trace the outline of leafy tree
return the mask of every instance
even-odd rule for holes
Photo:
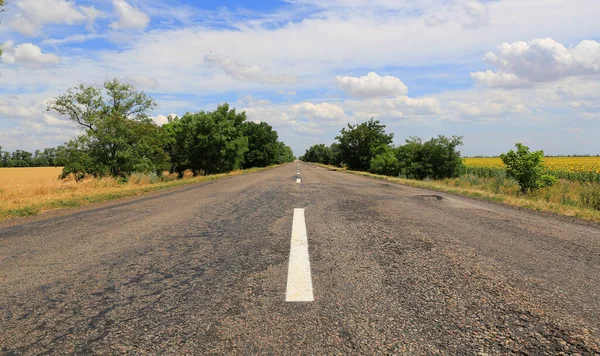
[[[286,145],[282,142],[278,142],[278,146],[276,163],[281,164],[294,161],[295,157],[292,148]]]
[[[264,122],[258,123],[247,121],[242,126],[243,132],[248,140],[248,150],[245,154],[244,159],[243,168],[260,167],[264,167],[277,163],[280,146],[278,140],[278,134],[271,126]]]
[[[519,184],[522,193],[530,193],[544,186],[548,186],[553,185],[556,181],[555,177],[543,174],[543,159],[544,153],[542,150],[530,152],[529,147],[517,142],[515,146],[517,148],[516,152],[512,150],[500,156],[507,169],[507,174],[514,178]]]
[[[330,148],[322,144],[318,144],[310,147],[305,153],[302,159],[307,162],[330,164],[331,158],[331,153]]]
[[[61,150],[61,154],[66,164],[62,175],[72,173],[79,175],[90,174],[96,176],[110,175],[115,176],[124,176],[136,172],[148,172],[168,168],[168,157],[163,148],[166,139],[161,131],[148,115],[156,105],[153,99],[142,92],[138,92],[132,85],[120,83],[116,78],[105,82],[102,88],[82,84],[69,90],[51,102],[48,109],[67,116],[85,130],[85,134],[65,145]],[[68,152],[74,149],[78,152]]]
[[[462,145],[462,137],[453,136],[450,138],[441,135],[423,143],[420,138],[414,137],[407,139],[405,145],[398,147],[396,154],[399,163],[400,173],[410,178],[421,179],[429,178],[434,179],[441,179],[459,176],[463,168],[463,164],[462,159],[457,147]]]
[[[369,172],[382,175],[394,176],[398,176],[400,167],[398,160],[392,147],[387,146],[383,152],[371,159],[370,165]]]
[[[178,118],[165,125],[164,130],[171,135],[168,151],[172,154],[171,159],[173,170],[181,174],[187,169],[191,169],[197,174],[201,173],[208,174],[227,172],[241,167],[244,161],[244,156],[248,149],[248,139],[244,135],[243,125],[246,119],[245,113],[236,113],[235,109],[230,109],[229,104],[222,104],[213,112],[186,113],[182,118]]]
[[[343,128],[340,135],[335,138],[339,141],[339,146],[341,161],[346,164],[351,169],[365,171],[369,169],[371,160],[376,156],[384,151],[386,147],[392,143],[393,138],[393,134],[385,134],[385,125],[380,124],[377,120],[372,119],[367,122],[356,125],[352,125],[348,124],[347,128]]]

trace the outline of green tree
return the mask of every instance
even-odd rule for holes
[[[197,174],[203,173],[208,174],[227,172],[241,167],[244,161],[244,156],[248,149],[248,139],[244,135],[243,125],[246,119],[245,113],[236,113],[235,109],[230,109],[229,104],[222,104],[213,112],[186,113],[183,117],[176,119],[165,125],[164,130],[170,134],[168,151],[172,153],[172,169],[180,174],[187,169],[191,169]]]
[[[115,176],[124,176],[136,172],[149,172],[168,168],[168,157],[164,150],[165,138],[161,131],[148,115],[156,105],[153,99],[142,92],[137,91],[132,85],[120,83],[116,78],[105,82],[102,88],[82,84],[69,90],[51,102],[48,109],[67,116],[85,130],[85,134],[62,147],[61,152],[65,165],[63,176],[73,173],[79,176],[89,174],[96,176],[110,175]],[[74,149],[78,152],[67,152]]]
[[[382,175],[394,176],[398,176],[400,167],[398,160],[392,147],[387,146],[383,151],[373,158],[371,160],[370,165],[369,172]]]
[[[269,124],[264,122],[258,123],[247,121],[242,125],[244,136],[246,136],[248,141],[248,150],[245,154],[244,159],[243,168],[260,167],[265,167],[276,163],[278,159],[278,155],[280,147],[278,140],[278,135]]]
[[[309,162],[326,164],[330,164],[331,158],[331,153],[330,148],[323,144],[317,144],[310,147],[305,153],[303,157],[303,161]]]
[[[457,147],[462,145],[462,137],[454,136],[448,138],[440,134],[439,136],[424,143],[419,137],[412,137],[406,140],[406,144],[397,148],[396,156],[399,163],[400,173],[410,178],[421,179],[429,178],[434,179],[440,179],[454,177],[458,176],[462,172],[463,166],[463,162]]]
[[[281,164],[294,161],[295,157],[292,148],[288,146],[284,143],[282,142],[278,142],[277,158],[276,162],[277,164]]]
[[[551,185],[556,182],[556,177],[545,175],[543,173],[543,162],[544,152],[541,150],[533,152],[526,146],[520,143],[516,143],[516,152],[512,150],[500,155],[501,159],[507,168],[507,174],[515,179],[519,184],[522,193],[530,193],[544,186]]]
[[[339,148],[342,162],[346,164],[350,169],[364,171],[369,170],[371,159],[384,151],[386,147],[392,143],[393,138],[393,134],[385,134],[385,125],[380,124],[377,120],[372,119],[367,122],[356,125],[352,125],[348,124],[347,128],[342,129],[340,135],[335,138],[339,141]]]

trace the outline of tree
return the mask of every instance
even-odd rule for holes
[[[277,164],[281,164],[294,161],[295,157],[292,148],[286,145],[282,142],[278,142],[277,158],[276,162]]]
[[[371,159],[370,165],[369,172],[382,175],[394,176],[398,176],[400,167],[399,168],[399,163],[393,148],[388,146],[383,152]]]
[[[245,154],[244,159],[243,168],[260,167],[265,167],[276,163],[278,158],[278,151],[280,147],[278,140],[278,134],[271,126],[264,122],[258,123],[249,121],[242,124],[243,134],[248,138],[248,150]]]
[[[335,138],[339,141],[339,148],[342,162],[348,165],[348,169],[364,171],[369,170],[371,159],[384,151],[386,147],[392,143],[393,138],[393,134],[385,134],[385,125],[380,124],[377,120],[372,119],[367,122],[356,125],[352,125],[348,124],[347,128],[343,128],[340,135]]]
[[[307,162],[319,163],[326,164],[330,164],[331,159],[331,155],[330,148],[322,144],[317,144],[310,147],[305,153],[302,159]]]
[[[244,135],[243,125],[246,119],[245,113],[236,113],[235,109],[230,109],[229,104],[222,104],[213,112],[186,113],[182,118],[173,120],[162,128],[172,136],[168,139],[169,145],[168,150],[171,154],[172,170],[181,174],[187,169],[191,169],[197,174],[209,174],[226,172],[240,168],[244,161],[244,156],[248,149],[248,139]]]
[[[102,88],[82,84],[69,90],[51,102],[48,109],[67,116],[85,130],[85,134],[65,145],[60,151],[66,165],[63,171],[63,176],[73,173],[79,175],[90,174],[96,176],[110,175],[115,176],[124,176],[136,172],[149,172],[168,168],[168,157],[163,148],[165,139],[161,131],[148,115],[156,105],[153,99],[142,92],[137,91],[132,85],[120,83],[116,78],[105,82]]]
[[[499,155],[507,168],[507,174],[515,179],[519,184],[522,193],[529,193],[545,186],[553,185],[556,181],[555,177],[543,174],[543,159],[544,153],[542,150],[531,152],[528,147],[520,143],[516,143],[517,152],[511,150],[504,154]]]
[[[400,173],[410,178],[421,179],[429,178],[434,179],[441,179],[445,178],[456,177],[461,173],[463,166],[462,159],[457,147],[462,145],[462,137],[453,136],[450,138],[441,135],[423,143],[421,139],[417,137],[412,137],[406,140],[406,144],[397,148],[396,156],[399,163]]]

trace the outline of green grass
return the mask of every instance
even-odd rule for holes
[[[550,212],[566,216],[575,217],[586,220],[600,222],[600,211],[584,204],[581,198],[577,202],[568,196],[561,196],[566,188],[570,196],[583,195],[583,199],[591,200],[595,205],[600,198],[596,198],[600,193],[596,193],[596,190],[576,182],[564,181],[554,187],[548,188],[544,191],[536,194],[522,195],[518,193],[518,187],[514,182],[508,181],[502,183],[501,190],[494,183],[492,178],[474,181],[472,177],[463,176],[459,178],[436,181],[424,181],[385,176],[364,172],[347,170],[343,168],[320,164],[315,164],[330,170],[379,179],[399,184],[465,196],[481,200],[495,202],[542,212]],[[464,186],[460,186],[464,180],[468,182]],[[546,194],[550,195],[551,199],[546,198]]]

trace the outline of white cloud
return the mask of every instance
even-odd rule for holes
[[[378,76],[375,72],[371,72],[364,76],[360,77],[340,76],[335,77],[337,86],[351,96],[361,98],[386,97],[391,96],[404,95],[408,93],[408,88],[399,78],[391,76]]]
[[[102,14],[93,7],[87,7],[83,6],[77,7],[74,2],[66,0],[21,0],[14,3],[17,9],[9,23],[15,30],[29,36],[37,35],[43,26],[47,24],[66,24],[70,25],[87,22],[89,27],[93,26],[94,20]]]
[[[528,42],[521,41],[512,43],[505,43],[499,46],[496,53],[490,52],[486,53],[484,60],[488,65],[495,67],[496,71],[477,72],[471,73],[471,77],[478,82],[493,87],[513,87],[542,82],[553,81],[572,76],[595,75],[600,74],[600,43],[590,40],[584,40],[574,47],[568,48],[551,38],[539,38]]]
[[[326,120],[339,120],[345,118],[344,110],[340,107],[326,102],[319,104],[315,104],[308,102],[303,103],[294,105],[291,108],[294,113],[299,116],[313,119]]]
[[[144,75],[140,75],[136,74],[137,75],[129,75],[124,78],[126,82],[127,82],[135,86],[136,88],[141,89],[145,88],[154,89],[158,88],[160,84],[159,83],[156,79]]]
[[[204,61],[210,66],[222,69],[230,76],[239,81],[252,81],[271,84],[292,83],[297,82],[297,77],[291,74],[286,74],[272,75],[267,68],[256,65],[249,65],[234,61],[229,58],[214,54],[209,54],[204,56]]]
[[[150,19],[148,15],[132,6],[124,0],[112,0],[113,6],[118,16],[118,20],[110,24],[110,27],[115,30],[138,29],[145,29],[148,25],[150,23]]]
[[[414,118],[422,116],[437,116],[440,112],[440,104],[438,100],[432,97],[420,98],[410,98],[406,96],[401,96],[392,98],[371,98],[364,100],[348,100],[344,101],[344,107],[352,111],[352,115],[359,120],[363,120],[371,117],[378,118],[391,118],[410,117]]]
[[[450,106],[457,109],[461,114],[473,117],[482,117],[497,116],[502,115],[508,112],[509,109],[506,104],[490,101],[489,100],[482,103],[469,102],[467,103],[463,102],[451,101]]]
[[[489,25],[490,17],[489,11],[489,6],[479,1],[469,1],[464,4],[464,10],[469,19],[468,23],[463,26],[466,28],[477,28]]]
[[[7,41],[2,48],[4,53],[1,58],[3,63],[7,64],[20,65],[32,68],[39,68],[45,66],[58,64],[60,61],[59,57],[53,54],[44,54],[39,47],[30,43],[25,43],[15,46],[13,41]]]
[[[168,123],[169,122],[169,118],[173,118],[177,117],[177,115],[173,113],[166,116],[162,115],[158,115],[153,117],[151,117],[156,124],[160,126],[161,126]]]

